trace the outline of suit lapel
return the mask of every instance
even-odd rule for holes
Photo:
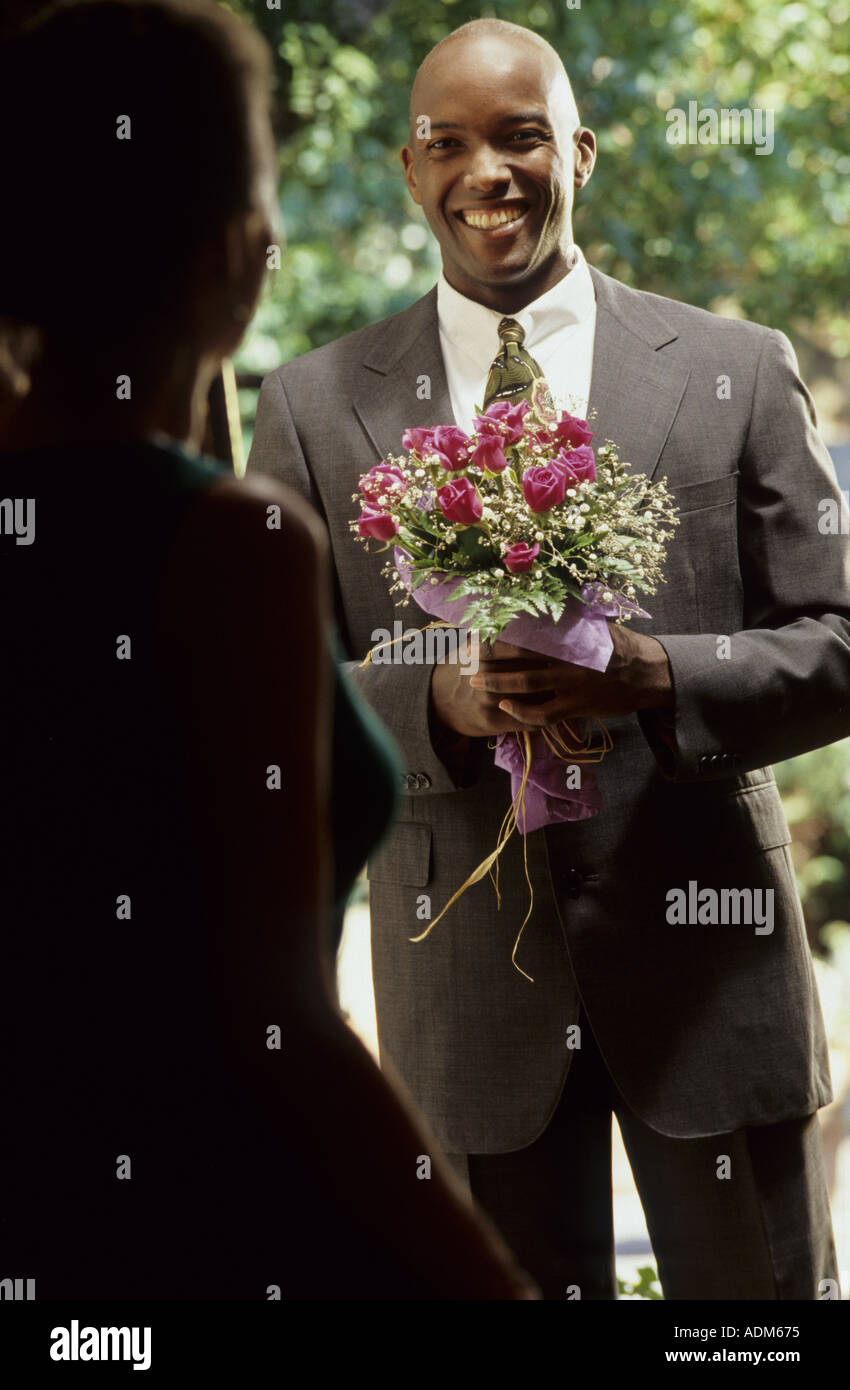
[[[597,412],[591,422],[595,448],[610,440],[617,446],[620,457],[628,462],[632,471],[652,476],[683,397],[690,370],[670,360],[662,348],[676,340],[678,334],[649,303],[645,297],[590,267],[597,300],[597,315],[589,410]]]
[[[402,453],[401,436],[407,427],[425,427],[455,423],[440,345],[435,289],[398,317],[396,331],[386,333],[378,347],[373,349],[363,362],[370,378],[354,400],[354,411],[379,457]]]

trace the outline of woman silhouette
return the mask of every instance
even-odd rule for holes
[[[411,1104],[380,1072],[333,1006],[331,943],[350,884],[391,818],[397,769],[393,748],[333,667],[326,542],[308,507],[269,479],[237,480],[197,453],[210,381],[239,341],[260,293],[274,218],[275,162],[268,115],[270,66],[267,49],[248,25],[206,0],[92,0],[59,8],[3,45],[0,60],[5,179],[16,205],[0,231],[1,366],[7,390],[0,412],[0,562],[3,566],[0,820],[2,1103],[6,1136],[0,1157],[0,1242],[5,1275],[36,1279],[36,1298],[509,1298],[533,1296],[498,1235],[474,1213]],[[423,1155],[431,1157],[431,1181],[416,1181]]]

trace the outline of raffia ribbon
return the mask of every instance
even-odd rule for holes
[[[498,884],[499,856],[518,826],[518,810],[524,810],[524,796],[532,761],[530,736],[527,730],[518,730],[517,737],[521,740],[523,755],[523,774],[519,791],[505,815],[499,829],[496,848],[473,871],[425,931],[409,939],[413,944],[423,941],[451,907],[468,888],[489,874],[497,895],[497,911],[501,906],[501,896]],[[591,716],[589,722],[597,727],[601,735],[601,742],[595,746],[590,731],[582,739],[567,721],[539,730],[551,751],[562,761],[599,763],[613,746],[613,740],[605,724]],[[522,833],[524,869],[530,895],[529,907],[516,938],[511,957],[512,965],[533,984],[533,978],[517,964],[516,955],[522,935],[533,911],[533,887],[528,870],[526,832]],[[371,664],[372,651],[391,646],[403,639],[406,633],[390,642],[382,643],[367,653],[361,667]],[[423,631],[431,628],[456,626],[447,622],[435,621],[416,630]]]
[[[376,646],[368,651],[365,658],[360,664],[360,668],[371,664],[373,652],[383,650],[394,645],[399,641],[404,640],[411,631],[423,632],[435,628],[456,628],[457,625],[446,621],[433,621],[417,629],[407,629],[398,637],[389,642],[376,644]]]

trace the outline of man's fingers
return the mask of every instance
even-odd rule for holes
[[[478,673],[470,677],[470,687],[484,693],[498,695],[532,694],[552,688],[552,668],[547,667],[530,670],[506,671],[491,669],[479,669]]]
[[[517,706],[515,711],[509,714],[500,707],[494,704],[483,719],[483,726],[479,732],[484,736],[490,736],[522,731],[533,732],[539,727],[536,723],[526,723],[523,705]]]
[[[502,674],[510,672],[551,669],[552,663],[541,657],[524,659],[510,657],[499,661],[480,659],[478,663],[478,674]],[[470,669],[469,675],[477,674]]]
[[[492,644],[481,643],[481,660],[500,660],[516,658],[524,658],[541,659],[541,655],[529,649],[524,649],[514,646],[498,637]]]
[[[535,728],[554,725],[562,719],[576,717],[576,711],[567,707],[567,703],[559,698],[537,705],[511,702],[508,698],[499,702],[498,709],[509,716]]]

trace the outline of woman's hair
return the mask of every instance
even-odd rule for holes
[[[0,122],[5,210],[0,223],[0,321],[37,326],[47,343],[58,341],[64,349],[110,340],[157,338],[167,322],[177,322],[193,262],[205,241],[231,217],[250,208],[258,138],[268,110],[271,79],[270,51],[255,30],[211,0],[78,0],[55,6],[0,45]]]

